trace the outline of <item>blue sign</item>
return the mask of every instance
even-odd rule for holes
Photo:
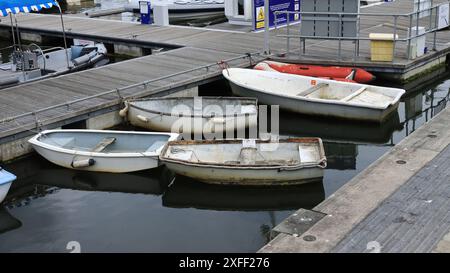
[[[269,27],[279,26],[287,24],[287,14],[278,14],[275,20],[274,11],[300,11],[300,0],[269,0],[269,16],[268,20],[269,24]],[[254,30],[264,29],[265,25],[265,13],[264,0],[253,0],[253,22]],[[289,14],[289,22],[291,23],[300,20],[300,14]]]

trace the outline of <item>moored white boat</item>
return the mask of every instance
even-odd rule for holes
[[[164,133],[122,131],[94,130],[48,130],[40,133],[33,137],[29,141],[35,150],[42,156],[54,164],[68,168],[91,171],[121,173],[130,172],[154,168],[159,166],[158,157],[166,142],[178,139],[178,134]]]
[[[321,138],[296,138],[294,139],[285,139],[275,142],[256,140],[175,141],[168,143],[161,153],[160,160],[171,170],[177,174],[189,177],[209,184],[228,184],[257,186],[268,185],[302,184],[323,177],[323,171],[326,166],[326,159]]]
[[[91,45],[76,45],[66,49],[57,47],[43,50],[38,45],[32,44],[28,46],[26,50],[18,50],[13,52],[12,57],[12,61],[8,63],[0,64],[0,88],[4,88],[28,82],[57,76],[107,64],[109,61],[107,57],[107,50],[103,43],[95,43]]]
[[[304,114],[313,115],[327,116],[347,119],[380,122],[387,118],[392,112],[396,111],[401,97],[406,91],[402,89],[392,88],[336,81],[268,71],[264,71],[248,69],[231,68],[223,71],[224,77],[229,81],[232,91],[235,95],[250,97],[256,97],[260,103],[271,105],[279,105],[281,109]]]
[[[154,98],[131,100],[125,102],[125,108],[120,112],[121,116],[127,116],[128,120],[132,125],[158,131],[190,134],[221,133],[225,131],[245,130],[246,127],[253,126],[257,127],[257,100],[253,98],[221,97],[168,97],[166,98]]]
[[[5,199],[6,195],[7,195],[12,183],[16,178],[17,177],[13,174],[9,172],[8,172],[0,167],[0,204]]]

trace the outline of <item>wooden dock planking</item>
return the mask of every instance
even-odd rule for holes
[[[95,95],[107,91],[158,78],[215,63],[221,60],[241,56],[237,54],[213,50],[185,47],[154,55],[146,56],[90,70],[71,74],[1,90],[0,105],[15,105],[15,108],[2,109],[0,119],[9,117],[72,101],[81,98]],[[117,93],[113,93],[68,106],[50,110],[37,114],[40,124],[45,125],[115,105],[120,101]],[[213,77],[220,74],[220,69],[218,65],[212,67],[208,70],[202,69],[159,80],[148,84],[145,89],[140,87],[129,90],[121,91],[121,96],[144,95],[149,95],[176,87],[191,84],[209,77]],[[28,116],[17,121],[21,126],[14,122],[8,122],[0,124],[0,138],[20,132],[26,129],[23,125],[36,123],[33,116]],[[238,66],[248,65],[249,61],[243,59],[231,63]]]
[[[313,209],[311,213],[320,214],[320,219],[309,224],[303,230],[304,222],[291,226],[287,232],[282,231],[275,239],[261,249],[260,252],[371,252],[370,243],[379,243],[379,252],[431,252],[450,230],[449,198],[450,174],[448,166],[450,155],[450,107],[441,111],[438,115],[415,131]],[[275,230],[281,230],[295,219],[281,223]],[[302,209],[296,213],[301,218]],[[398,164],[399,160],[403,160],[406,164]],[[292,217],[297,217],[295,213]]]
[[[125,22],[69,16],[65,16],[67,36],[73,38],[82,38],[128,45],[139,45],[149,47],[165,46],[177,49],[93,69],[8,89],[0,91],[0,119],[70,101],[141,82],[173,74],[249,53],[262,52],[265,33],[252,33],[204,28],[192,28],[177,26],[164,27],[144,25],[131,22]],[[145,90],[141,87],[123,91],[120,95],[127,96],[136,95],[140,96],[156,94],[170,90],[176,87],[188,86],[220,75],[220,70],[217,65],[208,70],[204,69],[193,71],[150,83]],[[339,62],[336,51],[337,41],[307,40],[307,55],[301,57],[299,39],[291,39],[291,51],[297,59],[307,61]],[[27,14],[17,16],[21,29],[28,32],[61,36],[60,18],[56,15]],[[117,93],[73,105],[67,113],[62,109],[53,110],[39,115],[47,118],[49,112],[60,116],[48,118],[46,124],[52,120],[61,120],[65,118],[92,112],[113,105],[117,105]],[[354,45],[350,42],[342,42],[342,59],[361,66],[372,64],[369,59],[370,54],[368,41],[362,41],[361,57],[353,63]],[[410,0],[397,0],[397,1],[364,9],[362,12],[380,13],[406,13],[410,11]],[[393,29],[382,25],[386,19],[375,18],[361,22],[362,34],[367,35],[371,32],[389,32]],[[276,37],[277,32],[271,31],[270,47],[273,53],[286,53],[286,39]],[[449,31],[443,31],[437,34],[438,49],[445,50],[450,49],[450,38]],[[412,62],[403,53],[398,55],[393,63],[379,64],[388,67],[404,67]],[[0,138],[21,130],[10,123],[0,125]],[[249,66],[249,60],[230,61],[230,66]],[[406,44],[397,43],[397,48],[405,52]],[[399,19],[399,25],[408,25],[407,19]],[[7,27],[10,20],[2,20],[0,26]],[[279,28],[278,34],[286,33],[287,28]],[[299,30],[299,24],[291,28],[292,33]],[[27,117],[20,121],[34,120]],[[255,58],[255,62],[263,58]],[[436,3],[446,1],[440,0]]]

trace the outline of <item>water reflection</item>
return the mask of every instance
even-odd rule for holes
[[[0,234],[19,228],[23,225],[20,221],[10,214],[9,210],[3,207],[0,207]]]
[[[58,167],[49,168],[41,170],[35,175],[34,183],[50,186],[54,186],[59,188],[70,189],[85,191],[98,191],[111,192],[134,193],[160,195],[163,194],[169,182],[167,177],[163,177],[165,173],[162,168],[152,171],[129,173],[121,174],[86,172],[60,168]]]
[[[380,124],[345,120],[338,120],[327,118],[309,116],[284,112],[280,112],[280,131],[282,135],[296,136],[300,137],[304,136],[321,137],[324,141],[352,143],[356,144],[360,143],[365,144],[382,144],[390,141],[394,131],[402,129],[398,112],[394,113],[384,122]]]
[[[295,186],[255,187],[225,186],[201,183],[186,177],[179,176],[171,186],[167,189],[162,198],[163,206],[178,208],[192,208],[213,210],[246,211],[294,210],[301,208],[310,209],[325,199],[325,195],[322,180],[317,181],[302,185]]]
[[[271,229],[299,208],[311,209],[380,157],[390,148],[445,108],[450,98],[450,79],[417,92],[410,92],[402,99],[398,113],[381,125],[322,119],[280,112],[280,132],[285,136],[299,137],[304,136],[318,136],[323,139],[329,165],[321,182],[296,186],[263,188],[225,187],[200,183],[179,176],[170,184],[173,178],[172,174],[163,171],[126,174],[122,175],[81,172],[58,168],[36,155],[4,167],[18,175],[18,180],[13,183],[4,208],[0,208],[0,251],[15,251],[64,252],[67,241],[80,240],[86,251],[97,252],[120,251],[197,252],[254,252],[267,242]]]
[[[404,96],[401,101],[405,104],[405,120],[401,123],[405,128],[406,137],[417,129],[417,120],[424,119],[426,123],[433,118],[437,114],[447,107],[447,104],[450,99],[450,87],[448,87],[446,91],[438,88],[433,88],[425,92],[421,91],[413,93],[409,93]]]

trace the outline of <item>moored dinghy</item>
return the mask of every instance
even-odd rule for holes
[[[275,142],[255,140],[176,141],[168,143],[161,153],[160,160],[171,170],[177,174],[193,178],[206,183],[219,184],[252,185],[256,186],[267,185],[301,184],[321,178],[326,164],[326,159],[321,139],[317,138],[297,138],[293,139],[285,139]]]
[[[275,72],[247,69],[231,68],[223,71],[223,75],[230,83],[233,93],[240,96],[250,96],[258,98],[260,103],[272,105],[279,105],[281,109],[304,114],[326,116],[356,120],[380,122],[386,119],[391,113],[396,111],[401,97],[406,91],[402,89],[375,86],[329,80]]]
[[[35,150],[42,156],[54,164],[68,168],[91,171],[121,173],[130,172],[154,168],[159,166],[158,157],[166,142],[178,139],[178,134],[164,133],[122,131],[95,130],[48,130],[40,133],[29,140]]]
[[[17,177],[13,174],[9,172],[8,172],[0,167],[0,204],[5,199],[6,195],[7,195],[12,183],[16,178]]]
[[[169,97],[167,98],[151,98],[134,100],[130,100],[125,102],[126,107],[120,111],[121,116],[127,116],[128,120],[132,125],[152,130],[167,132],[184,133],[206,133],[222,132],[230,130],[242,130],[248,127],[257,125],[257,100],[253,98],[219,97]]]

